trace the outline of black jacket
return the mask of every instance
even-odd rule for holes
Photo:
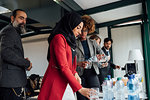
[[[30,62],[28,60],[24,59],[24,53],[21,40],[21,36],[20,35],[16,30],[11,24],[9,24],[0,31],[0,67],[2,75],[1,79],[0,80],[0,87],[10,87],[8,88],[15,87],[21,87],[26,85],[27,81],[27,79],[25,69],[29,67],[30,66]]]

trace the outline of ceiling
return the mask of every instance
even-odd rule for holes
[[[0,29],[7,25],[10,21],[10,10],[14,10],[14,9],[19,8],[23,9],[27,12],[28,16],[27,23],[27,34],[22,35],[22,37],[26,37],[35,35],[39,34],[43,34],[50,33],[52,29],[64,14],[67,11],[75,11],[82,15],[86,14],[89,15],[95,20],[96,24],[96,28],[104,27],[109,26],[113,26],[119,24],[130,22],[140,22],[140,21],[143,17],[142,11],[143,12],[142,8],[143,0],[1,0],[0,2],[0,6],[10,9],[8,11],[7,9],[5,14],[4,11],[2,13],[1,7],[0,8],[0,14],[1,12],[0,17]]]

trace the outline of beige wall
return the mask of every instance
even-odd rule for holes
[[[33,65],[33,68],[28,72],[27,70],[27,75],[34,74],[40,74],[38,75],[43,76],[46,70],[48,65],[47,58],[46,59],[47,55],[48,45],[47,39],[47,35],[46,37],[41,36],[37,36],[35,37],[27,38],[23,39],[23,45],[24,49],[25,57],[28,57],[31,61]]]

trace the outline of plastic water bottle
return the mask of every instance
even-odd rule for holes
[[[104,81],[102,85],[103,95],[103,100],[108,100],[108,90],[107,86],[108,82],[108,78],[104,78]]]
[[[134,94],[135,90],[135,86],[133,78],[134,78],[133,75],[131,75],[127,78],[129,79],[127,83],[128,95],[128,100],[134,100],[135,99]]]
[[[108,80],[110,83],[112,89],[113,86],[113,82],[111,78],[111,75],[107,75]]]
[[[107,57],[104,53],[103,53],[100,60],[98,62],[98,66],[99,68],[103,68],[102,65],[108,62]]]
[[[143,85],[142,87],[143,78],[139,75],[141,74],[135,74],[136,86],[136,92],[138,95],[141,91],[142,93],[142,91]]]
[[[107,85],[108,89],[108,100],[114,100],[113,85],[113,82],[111,78],[111,75],[107,75],[108,81],[109,84]]]
[[[104,78],[104,81],[102,85],[103,93],[103,100],[114,100],[113,90],[112,85],[111,76],[106,77],[108,78]]]
[[[139,100],[138,87],[137,88],[138,84],[138,81],[136,80],[134,75],[131,75],[128,77],[129,79],[127,83],[128,95],[128,100]]]
[[[119,77],[118,76],[117,81],[115,84],[116,98],[115,100],[125,100],[124,89],[124,84],[122,80],[121,81],[121,77]]]

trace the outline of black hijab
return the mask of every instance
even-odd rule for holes
[[[69,13],[62,17],[60,21],[58,22],[54,28],[52,33],[51,34],[48,38],[48,41],[49,45],[52,39],[53,39],[55,35],[60,34],[62,34],[65,38],[67,42],[72,49],[75,49],[76,47],[76,43],[75,41],[76,39],[72,30],[79,25],[82,21],[82,20],[79,14],[75,13],[76,12],[72,12],[70,13]],[[47,58],[49,62],[50,54],[50,50],[48,47],[48,51]]]

